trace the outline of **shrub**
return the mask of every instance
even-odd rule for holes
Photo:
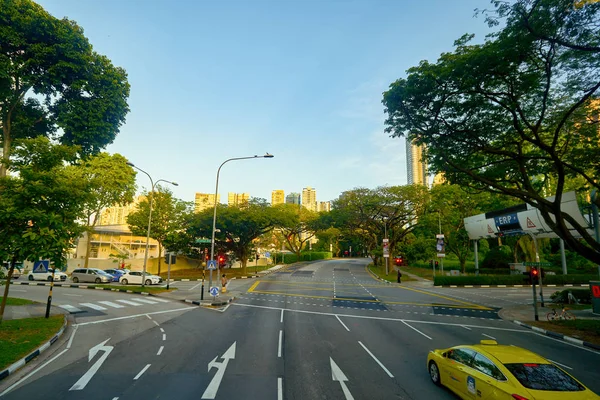
[[[509,268],[509,265],[513,260],[512,252],[509,246],[499,246],[489,250],[485,256],[482,263],[481,267],[485,269],[492,269]]]
[[[577,299],[579,303],[586,304],[591,304],[591,289],[565,289],[565,290],[554,292],[551,296],[552,301],[556,303],[560,303],[567,304],[569,303],[568,298],[568,293],[571,292],[573,296]]]
[[[473,275],[467,275],[465,276],[436,276],[434,279],[434,285],[504,285],[527,284],[527,277],[523,275],[481,275],[477,276]],[[543,281],[543,285],[554,284],[587,284],[591,280],[597,279],[597,275],[564,275],[548,276]]]
[[[332,257],[332,253],[327,251],[319,252],[314,251],[312,252],[303,252],[301,255],[301,260],[304,261],[310,261],[327,259],[331,259]]]

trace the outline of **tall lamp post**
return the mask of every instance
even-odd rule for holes
[[[147,233],[144,259],[141,285],[144,287],[147,268],[147,262],[149,250],[149,242],[151,230],[151,223],[153,204],[153,194],[155,189],[155,185],[162,181],[173,185],[178,186],[176,182],[160,179],[154,182],[151,176],[147,172],[136,166],[132,162],[127,162],[126,164],[142,172],[147,175],[150,180],[151,184],[151,188],[149,204],[149,211]]]
[[[224,164],[230,161],[260,158],[271,158],[275,157],[271,154],[267,153],[261,156],[256,155],[252,156],[231,158],[226,160],[219,166],[216,177],[216,184],[214,200],[213,219],[212,231],[211,244],[211,262],[215,260],[214,256],[215,242],[216,223],[217,207],[217,199],[218,193],[219,177],[220,171]],[[210,269],[209,276],[209,291],[212,286],[212,269]]]
[[[383,219],[384,225],[384,242],[389,246],[389,245],[387,233],[387,225],[388,217],[384,215]],[[388,252],[387,256],[385,253],[383,254],[385,261],[385,263],[386,277],[389,273],[389,248],[388,246]]]

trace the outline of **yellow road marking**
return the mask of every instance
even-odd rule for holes
[[[247,292],[252,293],[256,287],[260,284],[260,281],[256,281],[248,290]]]

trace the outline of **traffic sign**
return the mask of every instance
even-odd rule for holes
[[[546,262],[525,262],[523,263],[525,266],[540,267],[548,267],[552,266],[552,263]]]
[[[209,293],[213,296],[215,296],[215,297],[219,295],[219,288],[217,287],[212,287],[209,289]]]
[[[43,260],[39,261],[36,261],[34,262],[33,271],[31,272],[38,273],[48,272],[49,264],[49,260]]]
[[[270,258],[271,255],[270,252],[266,251],[268,252],[264,252],[266,253],[264,254],[266,258]]]
[[[209,260],[207,264],[207,269],[210,270],[216,270],[217,268],[216,264],[216,260]]]

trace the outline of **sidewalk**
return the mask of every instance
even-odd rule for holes
[[[46,304],[38,303],[39,304],[17,305],[6,305],[4,313],[3,320],[9,320],[29,318],[45,317],[46,309]],[[55,306],[51,306],[50,312],[50,316],[59,315],[66,315],[69,313],[67,311]]]
[[[505,320],[527,322],[535,321],[535,316],[533,304],[528,305],[523,305],[507,307],[502,309],[498,312],[499,316]],[[587,319],[600,321],[600,315],[593,314],[591,309],[589,310],[575,310],[569,309],[569,312],[573,314],[578,319]],[[552,312],[552,307],[548,307],[551,303],[545,303],[547,307],[538,306],[538,317],[540,321],[547,321],[547,314]],[[560,309],[555,306],[556,313],[561,313],[561,309]],[[567,304],[565,308],[569,308]]]

